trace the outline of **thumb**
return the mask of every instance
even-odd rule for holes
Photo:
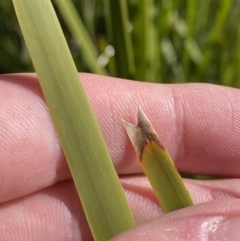
[[[200,204],[186,208],[167,214],[131,229],[114,237],[109,241],[125,241],[129,240],[136,241],[157,241],[161,240],[190,241],[198,241],[202,240],[211,241],[240,241],[240,200],[236,199],[228,200],[219,200]]]

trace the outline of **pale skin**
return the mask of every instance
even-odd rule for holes
[[[240,90],[224,87],[202,84],[165,85],[143,83],[85,74],[81,74],[82,81],[105,139],[113,161],[126,193],[127,198],[139,226],[110,239],[114,241],[134,240],[143,241],[168,240],[182,241],[209,240],[239,240],[240,212]],[[1,241],[39,240],[92,240],[92,238],[65,159],[63,154],[38,82],[36,75],[17,74],[0,76],[0,236]],[[172,157],[179,171],[185,172],[230,177],[226,180],[203,181],[191,180],[184,180],[196,205],[169,214],[163,215],[147,179],[141,175],[131,175],[142,171],[136,155],[121,123],[121,118],[135,124],[137,119],[137,108],[140,103],[152,123],[161,141]]]

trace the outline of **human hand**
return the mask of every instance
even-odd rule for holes
[[[81,78],[99,123],[117,171],[119,174],[129,202],[135,217],[139,225],[135,228],[118,235],[110,240],[115,241],[131,240],[146,241],[163,240],[220,240],[240,240],[238,227],[240,227],[240,164],[240,94],[239,90],[231,88],[201,84],[168,85],[150,84],[116,79],[93,75],[82,74]],[[0,241],[13,240],[92,240],[91,235],[76,192],[41,91],[35,75],[5,75],[0,77],[0,177],[1,181],[0,196]],[[184,172],[231,177],[232,179],[208,181],[190,180],[184,180],[194,201],[197,205],[163,215],[152,190],[146,178],[140,175],[131,175],[141,172],[138,160],[122,125],[120,119],[136,123],[137,104],[140,104],[150,119],[160,139],[174,160],[179,171]]]

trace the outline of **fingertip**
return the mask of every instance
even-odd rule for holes
[[[240,200],[221,200],[197,205],[186,208],[167,214],[163,215],[160,217],[140,225],[130,230],[124,232],[114,237],[109,241],[123,241],[128,240],[139,241],[178,240],[182,241],[213,240],[239,240],[239,232],[237,232],[237,228],[240,223]],[[237,239],[223,239],[228,237],[234,237]],[[230,231],[235,232],[235,237]]]

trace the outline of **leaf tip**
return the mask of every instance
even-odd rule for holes
[[[160,148],[164,149],[157,136],[149,120],[140,105],[139,104],[138,111],[138,124],[136,125],[129,123],[124,120],[122,120],[123,125],[129,137],[138,156],[141,161],[141,157],[144,147],[152,141],[154,141]]]
[[[143,145],[144,147],[145,142],[145,138],[139,127],[136,125],[134,125],[125,121],[126,120],[122,120],[122,123],[129,137],[130,141],[131,141],[134,148],[139,158],[141,156],[142,150]]]

